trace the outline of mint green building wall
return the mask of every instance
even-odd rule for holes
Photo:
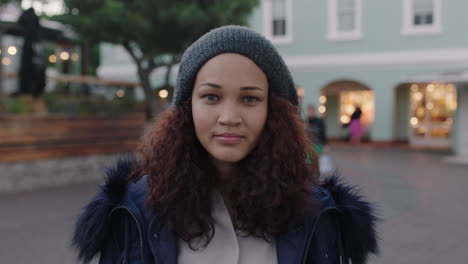
[[[410,94],[409,85],[400,85],[395,90],[395,104],[394,127],[394,139],[399,141],[403,141],[408,140],[410,131],[409,125],[410,103]]]
[[[467,145],[468,139],[467,141],[468,135],[467,131],[468,125],[468,111],[466,111],[468,108],[468,84],[457,84],[457,98],[458,108],[455,114],[456,115],[454,119],[462,122],[455,122],[453,127],[454,135],[453,133],[454,145],[454,151],[456,154],[460,154],[467,157],[468,151]],[[464,118],[463,121],[460,119]]]
[[[465,12],[468,8],[468,0],[442,0],[442,34],[426,36],[405,36],[401,35],[403,19],[403,0],[379,1],[362,0],[362,38],[358,40],[342,41],[331,41],[327,40],[328,22],[328,0],[293,0],[293,43],[286,45],[277,45],[282,55],[327,54],[388,51],[411,50],[442,48],[466,48],[468,43],[468,34],[464,34],[464,25],[468,25],[468,17]],[[263,27],[260,6],[253,13],[251,20],[251,27],[262,33]]]

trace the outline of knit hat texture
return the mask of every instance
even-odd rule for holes
[[[268,80],[269,88],[276,94],[284,97],[290,101],[293,105],[298,105],[298,101],[296,89],[291,75],[284,61],[270,41],[258,33],[246,27],[236,26],[231,25],[217,28],[205,34],[196,41],[184,52],[179,67],[173,103],[176,107],[182,105],[191,95],[197,74],[203,65],[212,58],[220,54],[227,53],[236,53],[247,57],[255,63],[265,74]]]

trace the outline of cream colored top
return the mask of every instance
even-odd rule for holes
[[[178,264],[212,264],[216,263],[231,264],[277,264],[276,242],[269,243],[262,239],[253,237],[246,237],[236,233],[229,213],[220,194],[216,191],[213,196],[213,210],[212,214],[214,221],[214,227],[215,231],[214,236],[208,245],[204,248],[200,246],[197,251],[192,250],[185,241],[179,239],[179,245]],[[194,245],[203,245],[201,238]]]

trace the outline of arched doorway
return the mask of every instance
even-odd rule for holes
[[[359,82],[348,80],[339,80],[325,85],[321,90],[319,112],[324,116],[329,132],[329,137],[336,137],[340,138],[347,137],[347,130],[342,127],[350,121],[351,116],[358,106],[362,111],[361,121],[365,128],[365,138],[370,139],[370,129],[374,120],[375,107],[374,92],[367,86]]]

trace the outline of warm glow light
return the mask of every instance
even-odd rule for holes
[[[343,114],[340,118],[340,121],[343,123],[349,123],[350,119],[348,116],[344,115]]]
[[[168,91],[164,89],[159,91],[159,96],[162,98],[167,98],[168,94]]]
[[[0,48],[0,54],[2,54],[2,50]]]
[[[351,115],[355,110],[355,106],[351,105],[346,105],[344,109],[347,114]]]
[[[357,107],[360,107],[362,111],[361,122],[364,125],[371,125],[374,119],[374,95],[372,91],[344,91],[340,92],[339,105],[340,108],[338,118],[340,123],[342,116],[347,116],[348,118],[345,117],[347,121]],[[330,109],[328,106],[327,113]],[[329,103],[328,98],[327,99],[327,103]]]
[[[434,91],[435,87],[434,84],[429,84],[427,87],[427,91],[430,92]]]
[[[434,108],[434,104],[431,102],[430,102],[426,104],[426,108],[429,110],[432,110]]]
[[[418,101],[422,99],[423,98],[423,94],[420,92],[415,92],[413,96],[416,101]]]
[[[319,101],[321,104],[325,104],[327,100],[326,96],[323,96],[323,95],[319,97]]]
[[[410,120],[411,125],[414,127],[418,125],[419,121],[416,117],[412,117]]]
[[[79,57],[80,56],[76,53],[73,53],[71,56],[71,60],[75,62],[78,61]]]
[[[60,54],[60,59],[66,61],[70,58],[70,56],[68,52],[64,51],[63,50]]]
[[[14,46],[9,46],[7,50],[10,55],[15,55],[17,52],[17,48]]]
[[[298,89],[297,87],[297,94],[300,98],[301,97],[304,95],[304,88],[303,87],[299,87]]]
[[[326,107],[322,105],[320,106],[319,106],[318,110],[320,111],[318,112],[322,114],[326,112]]]
[[[412,86],[411,84],[411,91],[416,92],[419,90],[419,86],[417,84],[413,84]]]
[[[121,98],[125,95],[125,91],[121,89],[119,89],[116,93],[117,97]]]
[[[10,65],[11,63],[11,59],[7,57],[5,57],[2,59],[2,63],[5,65]]]
[[[49,58],[48,57],[50,63],[56,63],[57,61],[57,57],[54,55],[50,55]]]

